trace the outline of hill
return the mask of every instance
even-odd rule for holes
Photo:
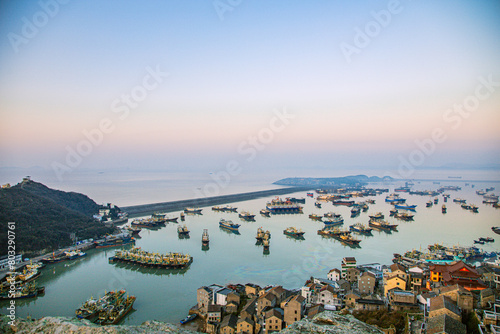
[[[15,237],[16,251],[25,254],[33,254],[44,250],[48,251],[72,244],[71,243],[70,234],[74,232],[79,239],[93,238],[111,232],[113,228],[108,228],[93,219],[92,215],[98,212],[100,206],[89,198],[82,194],[51,189],[40,183],[32,181],[24,181],[13,187],[0,190],[0,244],[7,245],[7,222],[16,222]],[[7,247],[1,247],[0,255],[7,254]]]

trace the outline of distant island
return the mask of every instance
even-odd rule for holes
[[[368,183],[373,182],[391,182],[396,180],[390,176],[386,176],[382,178],[375,176],[369,177],[365,175],[357,175],[353,176],[338,177],[326,178],[313,178],[309,177],[299,178],[299,177],[280,179],[272,184],[287,186],[303,186],[326,187],[349,186],[362,186]]]

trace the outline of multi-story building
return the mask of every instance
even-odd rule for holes
[[[341,278],[346,278],[347,276],[347,270],[350,268],[355,268],[356,266],[356,259],[353,257],[345,257],[342,259],[341,268]]]

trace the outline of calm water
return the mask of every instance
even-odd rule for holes
[[[429,198],[405,194],[409,204],[418,204],[414,222],[399,221],[398,232],[387,233],[374,231],[372,236],[361,236],[361,248],[354,249],[343,245],[337,241],[317,235],[317,231],[324,225],[307,217],[311,213],[323,213],[334,211],[342,214],[345,220],[344,227],[356,222],[368,223],[368,215],[380,211],[388,216],[391,206],[384,202],[386,194],[374,197],[376,204],[356,218],[350,219],[350,209],[346,207],[335,207],[329,203],[324,203],[321,209],[315,208],[313,199],[307,198],[303,215],[276,215],[269,218],[262,217],[258,213],[271,198],[263,198],[232,204],[240,210],[247,210],[257,214],[255,222],[242,222],[235,213],[220,213],[204,207],[203,215],[187,216],[185,222],[191,231],[190,239],[179,240],[176,232],[177,224],[171,223],[157,231],[143,229],[136,245],[148,251],[163,252],[174,251],[188,253],[195,258],[190,268],[182,271],[169,271],[153,269],[141,269],[128,265],[110,265],[107,259],[114,254],[114,249],[90,250],[87,257],[74,261],[45,267],[38,283],[47,287],[45,295],[33,300],[17,301],[17,315],[23,317],[29,315],[36,317],[51,315],[73,316],[76,308],[91,296],[102,296],[105,290],[124,288],[131,294],[136,295],[135,312],[126,317],[124,324],[139,324],[149,319],[177,323],[196,302],[196,289],[202,285],[253,282],[261,285],[280,284],[288,288],[298,288],[309,276],[325,277],[329,269],[340,266],[341,259],[345,256],[355,256],[359,263],[377,262],[390,264],[394,252],[400,253],[413,248],[424,248],[433,242],[442,242],[448,245],[471,245],[473,239],[483,236],[498,237],[489,228],[500,224],[500,210],[482,203],[482,198],[475,194],[475,190],[491,186],[500,187],[500,182],[475,183],[476,188],[465,187],[464,182],[455,181],[448,183],[463,186],[461,191],[448,191],[452,197],[447,204],[448,214],[441,214],[442,196],[438,205],[428,208],[424,207]],[[270,255],[264,255],[262,247],[255,244],[256,229],[261,226],[272,233]],[[241,224],[239,235],[218,228],[220,218],[230,219]],[[295,226],[306,231],[305,240],[299,241],[283,235],[282,231],[289,226]],[[450,200],[459,196],[479,206],[479,214],[464,210]],[[206,252],[201,250],[201,236],[204,228],[208,228],[210,236],[210,249]],[[439,186],[427,181],[415,184],[415,189],[435,189]],[[482,246],[486,251],[499,250],[500,237],[495,243]],[[306,197],[306,192],[292,195],[298,197]],[[388,187],[394,188],[402,184],[397,183]],[[377,188],[385,185],[370,185]],[[1,308],[5,313],[5,302]]]

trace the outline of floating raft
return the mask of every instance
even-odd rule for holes
[[[109,258],[109,263],[121,262],[130,263],[148,267],[152,267],[168,269],[179,269],[188,267],[193,262],[193,258],[189,254],[173,253],[169,253],[163,254],[148,252],[136,247],[129,250],[122,250],[116,251],[114,256]]]

